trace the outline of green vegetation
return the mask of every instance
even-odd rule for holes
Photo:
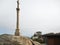
[[[45,42],[40,31],[39,31],[35,33],[34,34],[31,38],[31,39],[40,43],[45,43]]]

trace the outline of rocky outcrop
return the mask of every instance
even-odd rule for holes
[[[0,43],[4,44],[8,44],[7,43],[11,45],[18,45],[16,44],[21,45],[41,45],[41,44],[28,38],[23,36],[18,36],[10,35],[4,34],[6,35],[1,35],[0,38]]]

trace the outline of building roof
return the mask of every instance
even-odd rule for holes
[[[53,34],[55,33],[51,34],[52,33],[48,34],[41,35],[44,37],[60,37],[60,33]]]

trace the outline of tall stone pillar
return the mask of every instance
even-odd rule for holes
[[[19,9],[20,11],[19,4],[19,0],[17,0],[17,9],[16,7],[17,13],[17,18],[16,27],[15,36],[19,36],[20,34],[19,29],[20,31],[19,26]]]

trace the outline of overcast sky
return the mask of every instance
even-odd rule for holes
[[[20,32],[22,35],[29,36],[30,35],[31,36],[37,31],[41,31],[43,34],[53,32],[55,33],[60,32],[60,0],[20,0]],[[0,34],[8,33],[9,34],[14,34],[16,27],[16,1],[18,0],[0,0]]]

